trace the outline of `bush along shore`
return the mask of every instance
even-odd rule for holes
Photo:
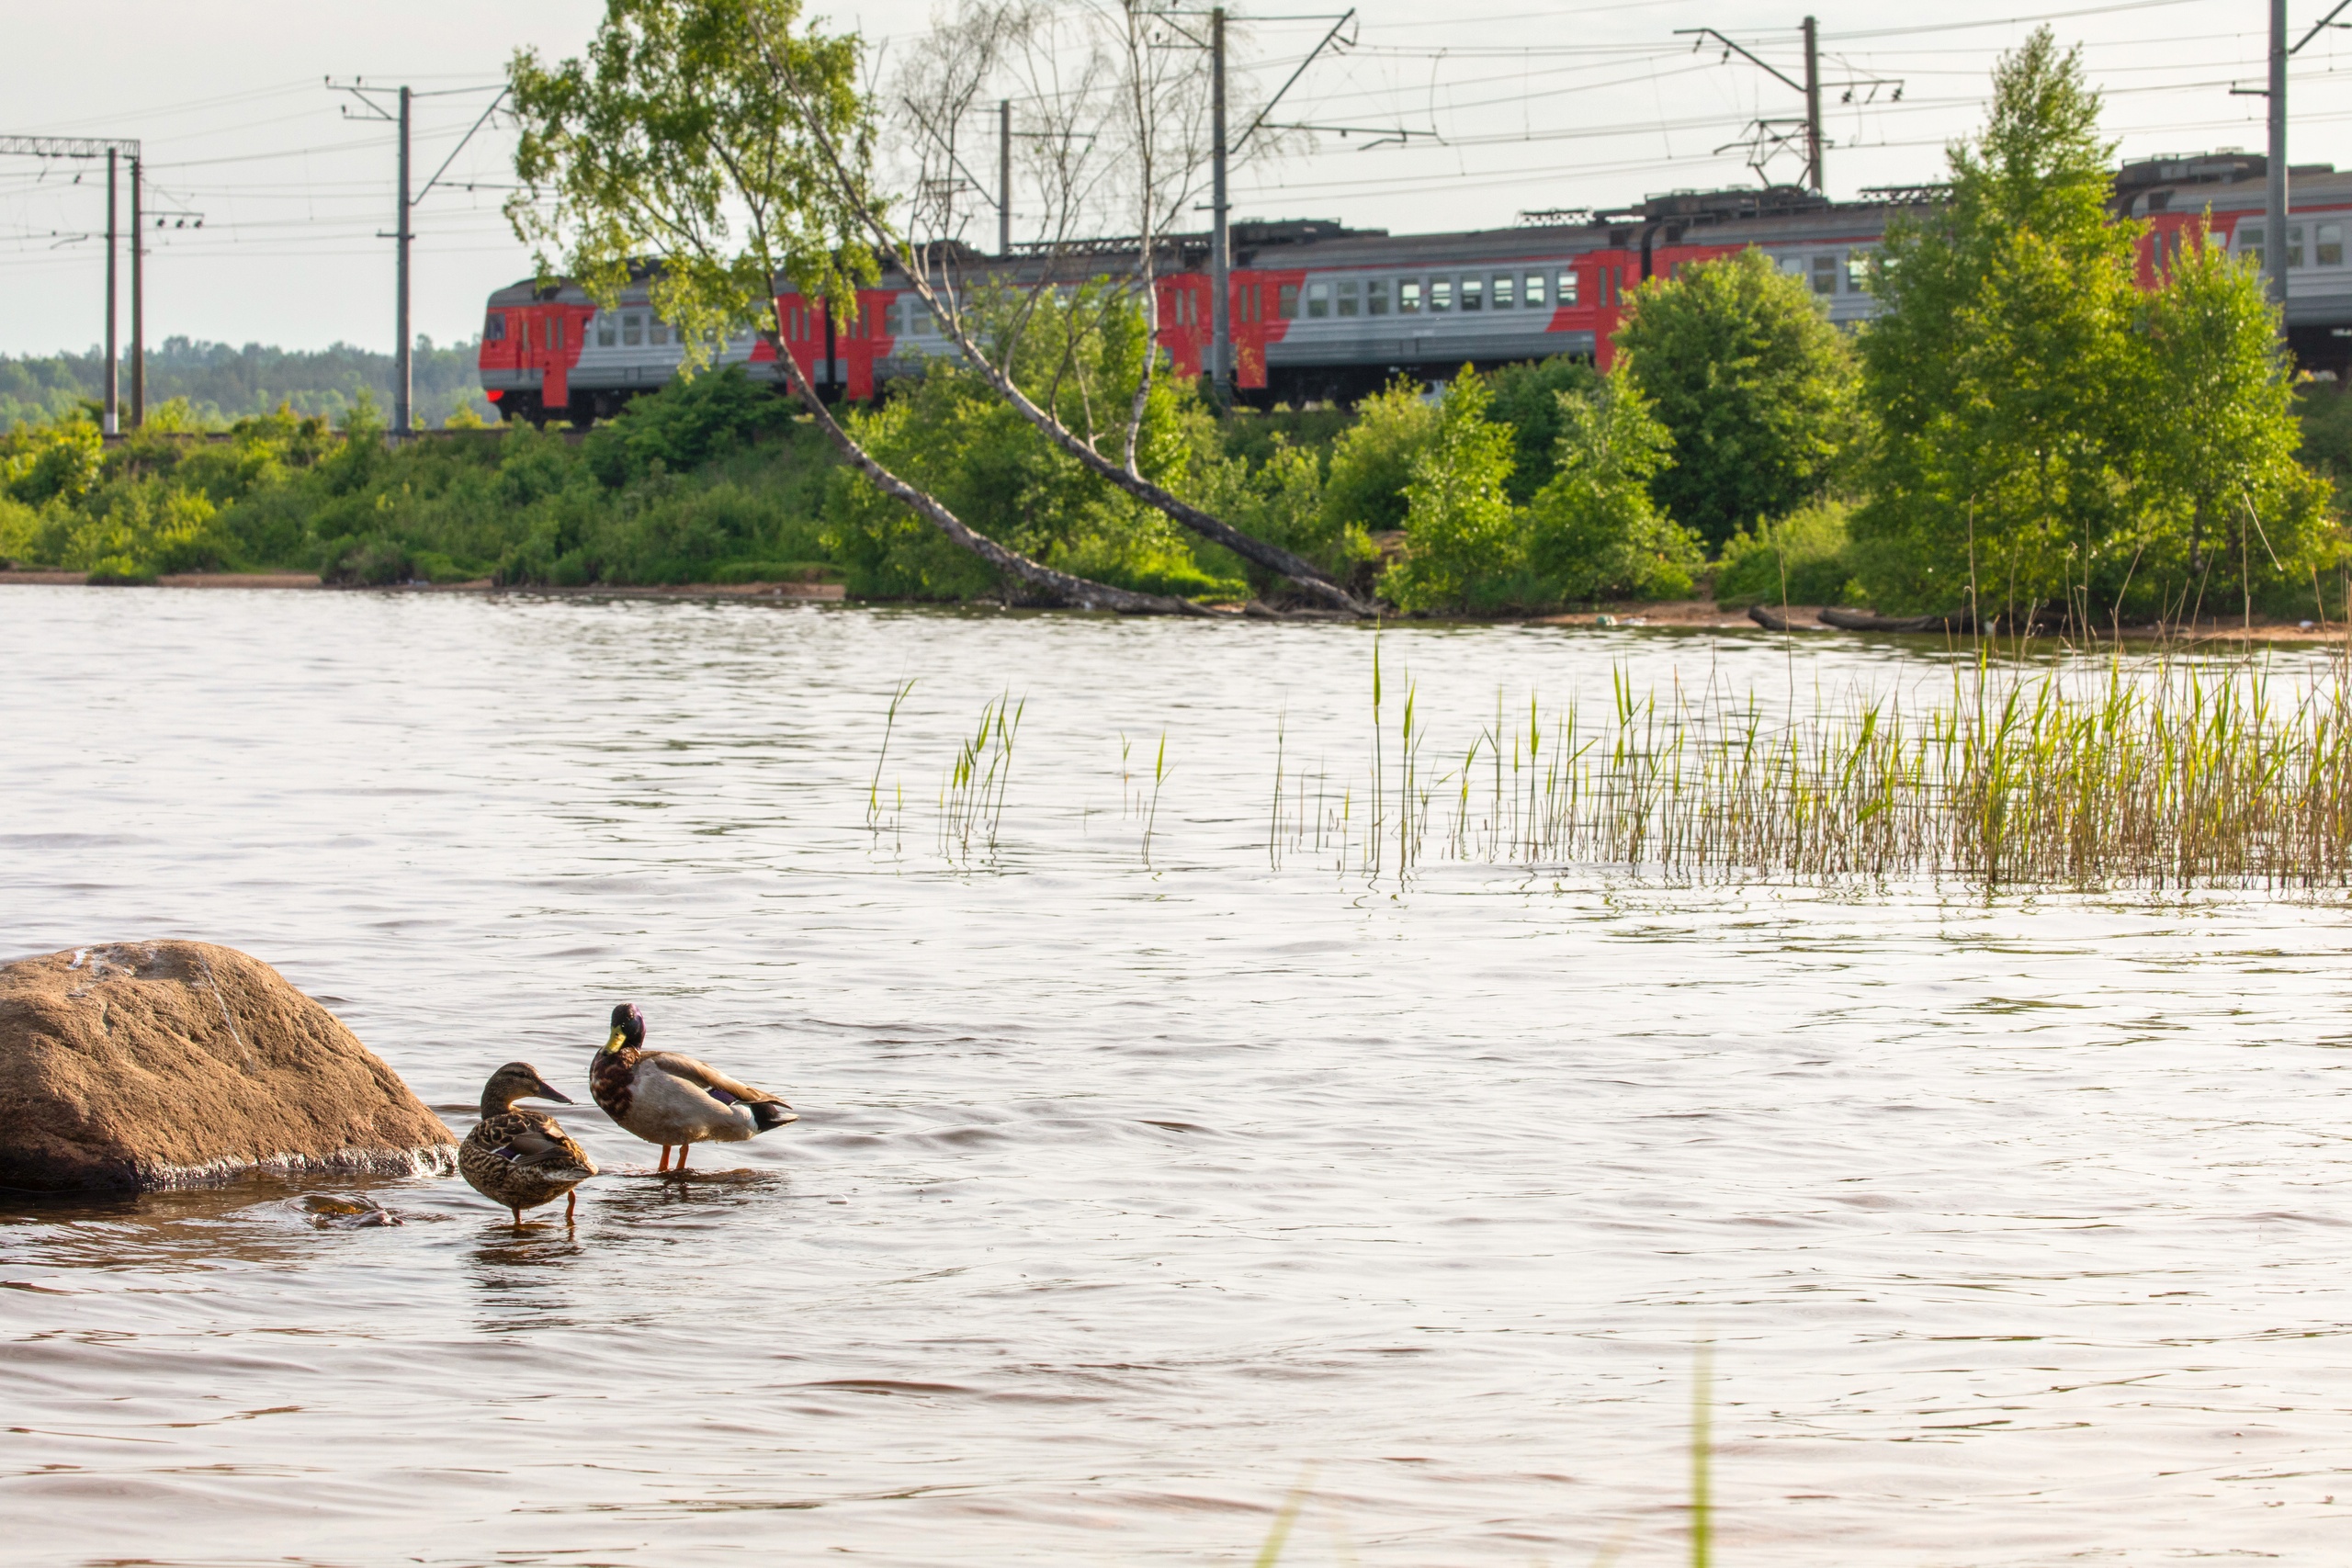
[[[1134,466],[1146,480],[1401,614],[1525,616],[1710,593],[1722,607],[1871,609],[1881,622],[2018,630],[2344,619],[2352,547],[2335,487],[2352,469],[2352,404],[2335,385],[2294,379],[2258,277],[2219,244],[2189,243],[2144,288],[2134,223],[2111,217],[2097,97],[2045,29],[1999,67],[1988,127],[1951,153],[1952,197],[1935,217],[1893,227],[1866,273],[1883,313],[1850,337],[1830,327],[1804,281],[1750,252],[1648,281],[1632,295],[1609,371],[1564,358],[1391,388],[1352,408],[1218,412],[1198,385],[1159,376],[1141,402]],[[116,583],[189,572],[311,571],[330,584],[483,581],[512,586],[834,583],[850,597],[1040,604],[1039,593],[964,550],[848,467],[792,400],[730,370],[673,383],[576,439],[522,426],[470,439],[390,441],[364,394],[334,420],[282,408],[191,442],[208,423],[175,401],[130,439],[105,445],[85,410],[0,434],[0,558]],[[842,420],[862,448],[993,541],[1074,577],[1210,605],[1285,601],[1291,587],[1091,472],[971,370],[938,361]],[[1041,327],[1035,301],[970,302],[984,344],[997,321],[1015,379],[1074,408],[1131,405],[1150,330],[1138,310],[1092,299]]]

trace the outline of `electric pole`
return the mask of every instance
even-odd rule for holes
[[[1803,137],[1804,183],[1815,196],[1826,197],[1826,139],[1822,125],[1822,91],[1816,17],[1806,16],[1801,23],[1804,60],[1801,82],[1712,27],[1676,29],[1677,36],[1694,36],[1694,50],[1706,48],[1710,39],[1723,48],[1724,63],[1736,54],[1804,96],[1804,120],[1775,118],[1751,120],[1746,143],[1750,147],[1749,166],[1770,184],[1766,170],[1770,158],[1783,150],[1794,150]],[[1868,89],[1867,102],[1875,102],[1879,88],[1892,88],[1893,101],[1901,101],[1905,84],[1897,78],[1849,78],[1845,85],[1846,102],[1853,102],[1856,90]],[[1744,143],[1736,142],[1716,150],[1720,154]]]
[[[1012,112],[1010,99],[1003,99],[999,104],[999,125],[1000,138],[999,258],[1009,258],[1011,254],[1012,146]]]
[[[2265,267],[2270,297],[2282,311],[2282,325],[2288,288],[2287,227],[2290,197],[2287,140],[2287,67],[2289,56],[2286,0],[2270,0],[2267,97],[2267,134]]]
[[[106,361],[104,385],[104,434],[110,436],[119,433],[117,320],[117,248],[118,244],[117,197],[118,152],[110,147],[107,150],[107,260],[106,272]]]
[[[1810,186],[1816,195],[1826,196],[1826,186],[1816,18],[1808,15],[1803,21],[1804,58],[1804,90],[1806,104],[1807,166]]]
[[[391,92],[390,88],[372,88],[360,82],[344,85],[327,81],[329,90],[347,93],[370,112],[355,116],[347,104],[343,112],[349,118],[382,120],[398,126],[396,225],[392,231],[377,235],[396,242],[396,333],[391,438],[407,439],[413,429],[413,335],[411,321],[411,255],[413,210],[433,190],[468,144],[502,105],[508,90],[503,85],[424,186],[412,197],[412,108],[413,97],[451,96],[483,89],[463,88],[419,95],[406,85],[398,88],[397,111],[390,110],[368,96],[371,92]]]
[[[1231,341],[1229,312],[1230,253],[1228,233],[1226,10],[1220,6],[1211,10],[1212,120],[1211,352],[1209,367],[1214,399],[1221,409],[1230,405],[1232,389]]]
[[[142,413],[141,371],[138,355],[143,315],[142,276],[140,247],[141,143],[127,139],[0,135],[0,154],[44,158],[107,160],[105,366],[102,378],[104,434],[120,434],[118,321],[119,181],[119,159],[129,157],[132,185],[132,314],[134,346],[132,419],[135,427]]]
[[[130,424],[134,430],[143,428],[144,404],[143,345],[143,218],[141,157],[135,152],[130,157],[130,187],[131,354],[130,358]]]
[[[400,88],[398,120],[399,141],[397,227],[395,231],[397,258],[396,348],[393,426],[399,439],[407,439],[412,428],[411,241],[411,123],[412,90],[404,85]]]

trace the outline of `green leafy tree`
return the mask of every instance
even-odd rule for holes
[[[1824,493],[1854,433],[1854,356],[1801,278],[1783,273],[1759,251],[1751,250],[1688,268],[1677,278],[1654,280],[1636,291],[1616,341],[1637,384],[1672,439],[1673,460],[1653,481],[1659,502],[1713,547],[1721,547],[1742,527],[1790,513]]]
[[[506,207],[516,233],[537,249],[542,274],[554,273],[556,258],[606,309],[651,258],[660,263],[648,280],[653,309],[679,326],[687,372],[707,365],[727,337],[748,326],[766,336],[783,373],[818,425],[866,479],[963,548],[1049,598],[1128,611],[1189,611],[1184,601],[1131,592],[1046,567],[972,528],[947,505],[883,465],[837,420],[780,338],[775,300],[780,281],[854,319],[857,288],[879,277],[870,239],[886,207],[871,178],[876,111],[860,86],[861,40],[802,23],[800,0],[613,0],[584,56],[548,66],[532,51],[518,51],[509,68],[511,100],[523,127],[515,159],[523,187]]]
[[[1556,393],[1561,416],[1554,478],[1537,493],[1529,510],[1527,563],[1563,597],[1578,602],[1622,596],[1658,599],[1688,596],[1704,557],[1694,536],[1660,512],[1651,493],[1657,478],[1669,461],[1671,438],[1623,365],[1588,393]]]
[[[654,311],[678,328],[688,372],[707,365],[729,335],[752,323],[773,333],[776,280],[785,277],[809,298],[849,302],[879,271],[860,233],[856,191],[843,192],[834,167],[817,148],[803,113],[811,113],[855,170],[871,159],[873,110],[857,87],[857,38],[799,28],[799,0],[613,0],[584,56],[550,66],[526,48],[509,65],[510,97],[523,127],[514,161],[524,186],[506,205],[517,235],[538,249],[542,276],[552,276],[556,260],[609,309],[650,255],[662,264],[648,281]]]
[[[2247,611],[2257,602],[2310,609],[2321,570],[2333,573],[2343,554],[2340,532],[2326,513],[2330,486],[2299,461],[2301,440],[2286,362],[2278,346],[2278,320],[2260,275],[2211,239],[2200,223],[2145,305],[2137,343],[2142,350],[2142,394],[2135,401],[2141,452],[2139,572],[2145,576],[2130,607],[2168,615],[2219,606],[2234,596]],[[2124,607],[2091,604],[2088,615]]]
[[[1952,152],[1953,201],[1937,220],[1891,228],[1872,280],[1888,310],[1863,339],[1863,390],[1880,426],[1847,558],[1881,608],[1939,611],[1968,606],[2020,618],[2060,609],[2079,625],[2121,615],[2194,614],[2224,592],[2244,605],[2312,594],[2317,571],[2339,559],[2335,532],[2324,519],[2325,487],[2299,464],[2288,370],[2258,280],[2215,244],[2188,245],[2152,295],[2139,289],[2134,225],[2108,213],[2109,145],[2098,135],[2098,98],[2084,85],[2079,51],[2061,52],[2045,28],[1996,68],[1994,108],[1983,133]]]
[[[1521,559],[1518,519],[1507,489],[1513,464],[1514,432],[1486,418],[1492,394],[1485,380],[1465,365],[1439,404],[1435,431],[1429,444],[1415,458],[1405,488],[1407,553],[1382,577],[1382,588],[1394,604],[1408,611],[1461,609],[1516,573]]]
[[[1996,68],[1994,103],[1985,130],[1951,152],[1951,203],[1934,219],[1891,223],[1871,285],[1887,308],[1862,340],[1862,392],[1881,428],[1867,471],[1869,498],[1852,518],[1853,558],[1870,596],[1883,609],[1949,612],[1971,604],[2017,613],[2073,601],[2077,585],[2120,572],[2131,555],[2132,394],[2140,389],[2132,225],[2111,220],[2106,209],[2112,146],[2098,135],[2098,97],[2084,85],[2079,51],[2061,52],[2046,27]]]

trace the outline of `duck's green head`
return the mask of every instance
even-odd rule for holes
[[[603,1049],[605,1053],[614,1053],[625,1048],[641,1048],[645,1035],[645,1023],[637,1007],[630,1002],[616,1005],[611,1016],[611,1032]]]

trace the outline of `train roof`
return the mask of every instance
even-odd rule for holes
[[[1665,192],[1618,209],[1530,210],[1512,227],[1399,234],[1322,219],[1242,220],[1230,226],[1235,266],[1255,270],[1468,265],[1544,260],[1594,250],[1652,246],[1766,245],[1846,243],[1875,237],[1894,212],[1928,210],[1949,197],[1948,186],[1925,185],[1866,188],[1856,200],[1833,201],[1793,186]],[[2263,209],[2267,160],[2261,154],[2222,148],[2211,152],[2164,155],[2126,163],[2114,174],[2110,209],[2120,218],[2206,208],[2233,216]],[[952,240],[929,248],[947,272],[1038,282],[1131,270],[1141,258],[1138,240],[1116,236],[1015,245],[1010,257],[995,257]],[[2352,208],[2352,173],[2316,164],[2291,166],[2297,207]],[[1154,266],[1162,272],[1204,270],[1211,239],[1205,231],[1154,236]],[[575,282],[526,278],[493,292],[490,304],[506,307],[555,300],[585,303],[586,294]],[[632,267],[632,284],[641,284],[654,266]],[[897,267],[885,261],[883,287],[893,287]]]

